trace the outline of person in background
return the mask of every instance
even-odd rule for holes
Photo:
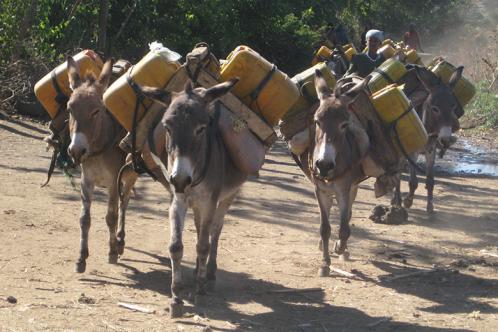
[[[365,77],[373,71],[377,67],[385,61],[384,56],[381,54],[377,53],[378,49],[381,47],[384,36],[383,32],[378,30],[372,29],[367,32],[365,36],[366,38],[366,49],[364,53],[357,54],[353,56],[351,62],[350,66],[345,75],[346,76],[354,74],[361,77]]]
[[[347,35],[346,29],[344,27],[340,22],[335,29],[336,42],[336,46],[337,45],[343,46],[349,43],[349,39]]]
[[[408,31],[404,33],[404,42],[407,47],[415,50],[423,52],[421,45],[420,38],[420,37],[417,31],[416,32],[416,27],[414,23],[410,23],[409,25],[409,29]]]

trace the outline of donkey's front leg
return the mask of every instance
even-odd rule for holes
[[[207,282],[207,286],[208,290],[214,290],[216,278],[217,264],[217,255],[218,243],[221,232],[223,227],[224,221],[224,217],[235,197],[237,195],[235,194],[230,197],[220,202],[216,210],[210,232],[211,239],[209,256],[207,264],[207,270],[206,274]]]
[[[91,223],[91,218],[90,211],[92,199],[93,199],[94,185],[93,181],[82,174],[81,181],[81,195],[82,207],[79,221],[80,225],[81,234],[80,235],[80,250],[79,257],[76,263],[75,272],[80,273],[85,272],[86,268],[86,260],[89,256],[88,241],[89,231]]]
[[[339,189],[337,193],[337,200],[340,212],[339,240],[335,244],[334,251],[339,255],[344,255],[347,248],[347,241],[350,235],[350,228],[349,224],[352,214],[352,204],[356,196],[358,187],[356,185],[352,186],[350,181],[338,185]],[[344,258],[348,258],[345,255]]]
[[[433,191],[435,183],[434,176],[434,168],[436,152],[436,148],[435,145],[426,150],[426,178],[427,200],[427,207],[426,209],[427,213],[434,213],[433,198]]]
[[[320,234],[321,238],[319,247],[322,252],[322,264],[319,269],[318,273],[320,277],[325,277],[329,275],[330,271],[330,267],[329,267],[331,263],[329,251],[329,241],[331,233],[331,228],[329,220],[330,209],[333,203],[333,199],[330,192],[328,192],[321,190],[315,185],[315,194],[317,198],[318,203],[320,212]]]
[[[205,202],[199,209],[200,213],[200,227],[198,230],[198,239],[196,247],[197,255],[197,274],[196,279],[197,283],[196,294],[197,294],[196,299],[197,302],[202,299],[202,295],[206,294],[205,288],[207,277],[207,269],[206,265],[210,247],[209,237],[217,206],[216,200],[210,199]]]
[[[169,249],[172,268],[172,278],[171,289],[172,297],[170,305],[170,314],[171,318],[181,317],[184,306],[179,294],[182,286],[182,278],[181,263],[183,255],[183,251],[182,234],[184,226],[184,221],[188,206],[185,195],[181,193],[175,193],[169,210],[170,230],[170,244]]]
[[[108,262],[112,264],[116,264],[118,260],[118,250],[116,232],[117,228],[118,214],[119,198],[118,194],[117,185],[114,185],[109,188],[108,196],[108,202],[106,218],[106,223],[108,227],[109,233],[109,245]]]

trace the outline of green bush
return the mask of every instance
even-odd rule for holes
[[[489,89],[488,87],[490,83],[487,81],[479,81],[476,86],[476,94],[473,99],[468,109],[469,116],[477,120],[485,126],[489,128],[498,126],[498,94],[494,91]]]

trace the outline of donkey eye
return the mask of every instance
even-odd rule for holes
[[[348,122],[344,122],[340,124],[340,129],[341,131],[345,131],[348,126]]]
[[[96,109],[94,110],[90,113],[91,118],[92,117],[93,117],[97,115],[99,111],[99,109]]]
[[[439,108],[434,106],[433,108],[432,106],[432,110],[435,114],[439,114],[440,113],[440,109]]]
[[[205,132],[206,126],[202,126],[198,128],[197,128],[195,132],[195,135],[198,136],[202,135]]]

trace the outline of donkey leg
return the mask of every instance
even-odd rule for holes
[[[234,199],[236,195],[234,195],[219,203],[214,216],[210,231],[211,239],[209,256],[207,264],[207,271],[206,275],[207,281],[207,287],[208,291],[214,290],[216,280],[217,262],[217,257],[218,243],[221,232],[223,227],[224,221],[224,217],[226,213]]]
[[[336,254],[341,255],[346,251],[347,247],[347,241],[350,235],[350,231],[349,222],[351,218],[352,214],[352,204],[353,202],[352,197],[356,197],[357,187],[355,186],[352,187],[350,182],[348,183],[344,183],[338,187],[341,189],[337,191],[337,202],[339,207],[340,215],[339,240],[335,244],[334,250]]]
[[[418,186],[418,179],[416,173],[416,171],[414,167],[410,165],[409,167],[410,171],[409,188],[409,192],[407,195],[404,199],[403,204],[405,208],[409,208],[412,206],[415,192]]]
[[[329,217],[330,209],[333,203],[333,199],[330,195],[330,192],[326,192],[321,190],[315,185],[315,194],[318,202],[320,213],[320,234],[321,238],[320,243],[320,248],[322,252],[322,264],[317,274],[321,277],[325,277],[329,275],[330,271],[330,267],[329,267],[331,263],[329,251],[329,241],[331,233],[331,227],[329,221]]]
[[[433,191],[435,183],[434,176],[434,168],[436,152],[436,147],[434,146],[427,151],[426,152],[426,178],[427,200],[427,207],[426,209],[427,213],[434,213],[433,198]]]
[[[210,249],[209,237],[217,206],[217,202],[213,200],[208,200],[200,208],[201,216],[200,227],[198,231],[198,239],[196,247],[197,257],[196,295],[196,301],[199,305],[199,300],[201,300],[206,293],[205,287],[207,279],[207,260]]]
[[[169,212],[170,228],[170,244],[169,249],[172,268],[172,275],[171,292],[172,296],[170,304],[170,314],[171,318],[175,318],[180,317],[183,313],[183,302],[180,297],[180,293],[182,286],[182,279],[181,262],[183,255],[183,251],[182,234],[184,226],[184,221],[187,210],[187,203],[184,194],[175,194],[172,201]]]
[[[89,231],[91,223],[91,219],[90,210],[91,204],[93,197],[94,186],[93,182],[89,179],[82,175],[81,182],[81,195],[82,207],[79,221],[80,225],[81,232],[80,239],[80,250],[79,257],[77,260],[75,268],[75,272],[80,273],[85,272],[86,268],[86,260],[89,256],[88,241]]]
[[[393,197],[390,204],[396,207],[401,207],[401,203],[402,203],[400,186],[401,182],[401,179],[398,179],[395,186],[393,190]]]
[[[353,185],[350,190],[349,201],[349,209],[348,226],[349,229],[349,223],[352,217],[352,206],[356,198],[358,190],[358,186],[357,185]],[[347,249],[347,242],[346,245],[346,249],[343,253],[339,255],[339,259],[344,261],[348,261],[349,259],[349,252]]]
[[[130,168],[124,171],[121,179],[122,183],[121,189],[119,195],[120,199],[119,214],[119,219],[117,231],[116,235],[117,239],[117,249],[119,256],[123,255],[125,244],[125,222],[126,212],[133,187],[139,175]]]
[[[109,188],[109,195],[107,211],[106,218],[106,223],[108,227],[109,233],[109,245],[108,262],[112,264],[116,264],[118,259],[118,254],[116,233],[118,217],[119,198],[118,195],[117,186],[115,185]]]

